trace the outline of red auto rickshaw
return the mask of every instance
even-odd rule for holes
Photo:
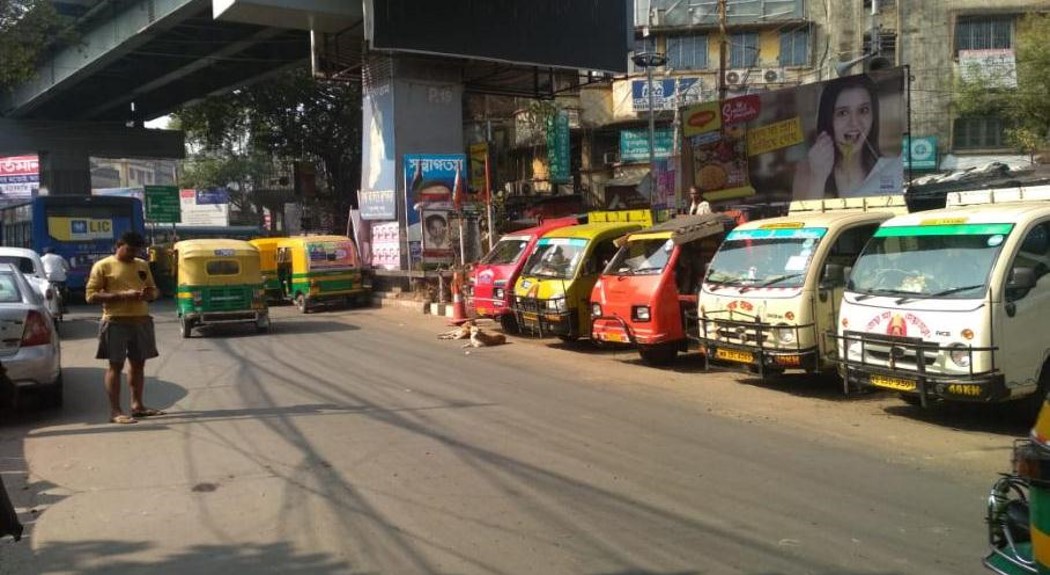
[[[519,330],[511,304],[515,284],[528,257],[532,252],[538,239],[547,232],[558,228],[580,224],[580,218],[573,216],[542,221],[538,226],[512,232],[502,236],[489,253],[476,264],[470,274],[467,289],[467,305],[473,308],[476,316],[497,319],[505,331],[515,333]]]
[[[686,314],[696,312],[698,290],[706,264],[710,261],[725,235],[734,225],[733,220],[721,213],[700,215],[684,215],[626,236],[620,248],[595,285],[591,294],[592,338],[596,342],[636,346],[644,363],[651,365],[671,364],[678,352],[688,349]]]

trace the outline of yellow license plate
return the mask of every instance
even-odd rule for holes
[[[623,343],[628,341],[625,335],[619,333],[611,332],[601,333],[600,336],[604,341],[614,342],[618,342]]]
[[[879,375],[872,375],[870,380],[872,385],[880,387],[902,391],[912,391],[916,389],[916,382],[917,381],[890,377]]]
[[[744,363],[753,363],[754,358],[752,353],[727,349],[716,349],[715,356],[716,359]]]

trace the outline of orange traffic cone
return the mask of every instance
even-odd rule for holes
[[[458,326],[468,321],[464,300],[461,289],[462,277],[460,271],[454,271],[451,287],[453,302],[453,315],[448,324]]]

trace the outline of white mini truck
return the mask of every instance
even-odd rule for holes
[[[758,374],[763,378],[773,378],[787,370],[803,370],[807,372],[834,371],[836,364],[828,358],[837,351],[832,342],[830,348],[825,333],[834,327],[847,272],[881,223],[906,210],[903,196],[880,196],[876,197],[792,202],[787,216],[753,221],[739,226],[728,234],[710,264],[698,297],[698,341],[708,367],[712,364],[743,369]]]
[[[898,391],[906,402],[926,406],[928,401],[995,402],[1028,398],[1040,403],[1050,383],[1050,278],[1050,186],[949,193],[945,209],[901,215],[883,223],[858,259],[852,271],[840,307],[836,338],[840,360],[840,372],[847,390],[854,386],[867,386]]]

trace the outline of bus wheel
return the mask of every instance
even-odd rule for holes
[[[673,344],[663,344],[661,345],[645,346],[639,347],[639,354],[644,364],[651,366],[665,366],[674,362],[677,355],[677,346]]]
[[[190,338],[192,334],[192,330],[194,325],[193,321],[188,319],[184,316],[179,318],[180,326],[180,334],[182,338]]]
[[[298,293],[295,297],[295,305],[299,312],[304,314],[308,312],[307,302],[305,297],[303,293]]]

